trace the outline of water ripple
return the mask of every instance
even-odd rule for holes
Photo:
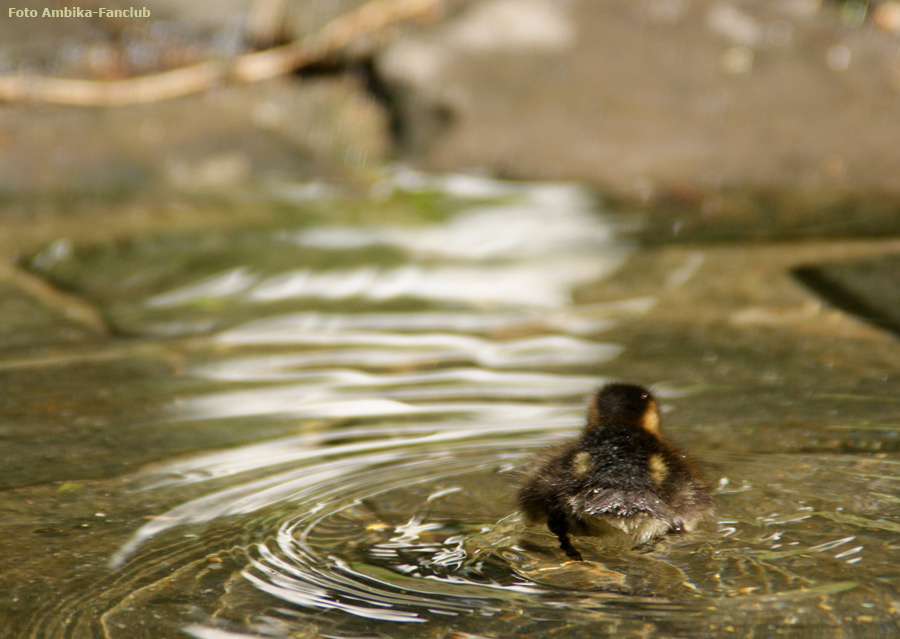
[[[898,553],[887,530],[865,526],[860,515],[857,535],[840,534],[844,529],[812,525],[817,517],[842,511],[849,499],[823,499],[802,468],[822,458],[781,455],[768,458],[712,456],[712,464],[726,464],[734,472],[718,492],[720,530],[662,544],[647,555],[605,546],[589,538],[579,542],[590,561],[580,564],[561,564],[553,537],[541,529],[526,529],[512,513],[508,493],[525,455],[558,435],[558,425],[538,418],[489,430],[463,427],[464,421],[439,431],[385,439],[380,429],[359,429],[364,441],[340,443],[336,432],[260,444],[181,462],[153,472],[153,489],[204,482],[213,492],[177,507],[146,525],[116,559],[118,565],[146,567],[154,545],[196,545],[195,535],[219,521],[229,522],[218,545],[227,549],[245,584],[272,598],[270,613],[286,622],[306,610],[391,623],[429,623],[436,615],[472,619],[505,618],[517,610],[582,626],[630,623],[651,619],[673,631],[689,627],[693,612],[703,611],[705,622],[742,624],[749,614],[756,622],[786,623],[786,602],[815,618],[816,603],[857,593],[856,566],[873,561],[891,563]],[[745,488],[753,478],[771,477],[775,468],[783,478],[768,482],[768,500]],[[848,469],[859,461],[849,458],[829,462]],[[824,620],[831,605],[822,605],[818,611]],[[279,606],[290,606],[293,612],[278,613]]]

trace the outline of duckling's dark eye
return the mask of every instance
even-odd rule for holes
[[[645,392],[644,391],[641,395],[641,399],[643,400],[647,400],[649,397],[649,393]]]

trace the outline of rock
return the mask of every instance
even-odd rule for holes
[[[250,181],[276,178],[293,179],[328,176],[347,177],[380,163],[387,152],[389,142],[383,112],[358,79],[351,75],[313,79],[300,83],[285,78],[249,87],[227,86],[212,92],[160,103],[102,110],[53,107],[32,110],[0,105],[0,189],[9,195],[43,191],[60,192],[118,193],[155,188],[202,190],[229,187]]]
[[[900,101],[895,39],[878,31],[848,27],[832,4],[817,8],[796,2],[737,3],[720,0],[631,2],[624,0],[606,2],[530,0],[513,13],[505,0],[477,2],[437,27],[401,38],[379,55],[375,66],[397,107],[402,146],[418,163],[435,170],[481,170],[513,178],[579,180],[598,186],[612,196],[642,205],[680,202],[692,210],[690,223],[704,225],[703,217],[727,220],[731,207],[751,211],[750,218],[769,215],[764,204],[788,194],[791,206],[779,206],[777,224],[795,234],[815,226],[831,233],[856,233],[870,201],[897,203],[900,196]],[[768,234],[767,226],[741,222],[739,232]],[[883,216],[881,231],[898,230],[897,215]]]
[[[890,254],[868,259],[861,259],[831,263],[811,264],[793,269],[797,278],[829,302],[845,311],[856,315],[869,322],[900,336],[900,255]]]

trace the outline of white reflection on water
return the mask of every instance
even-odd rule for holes
[[[473,208],[452,218],[447,224],[420,228],[390,226],[370,228],[348,227],[322,227],[294,234],[290,239],[301,245],[343,249],[350,249],[379,245],[396,246],[418,257],[435,257],[479,261],[490,259],[505,259],[516,260],[564,256],[568,253],[592,253],[600,246],[610,245],[614,238],[614,228],[590,212],[594,203],[576,198],[567,198],[563,195],[558,206],[553,201],[528,203],[524,205],[498,205]]]
[[[623,263],[628,255],[618,252],[602,261],[594,259],[564,259],[552,264],[492,265],[488,271],[482,266],[448,265],[434,266],[406,265],[398,268],[366,267],[345,270],[321,271],[301,269],[267,278],[251,288],[245,295],[245,302],[272,302],[295,298],[311,297],[332,300],[355,298],[378,301],[400,298],[412,298],[448,302],[462,302],[475,305],[493,304],[519,306],[551,307],[569,303],[573,286],[607,275]]]
[[[234,299],[247,303],[265,303],[299,298],[341,299],[356,298],[376,301],[410,298],[483,306],[551,308],[569,304],[574,286],[611,275],[633,251],[617,234],[617,225],[596,211],[596,203],[583,188],[564,184],[520,185],[499,182],[488,188],[485,181],[473,180],[488,197],[504,198],[493,204],[481,204],[459,212],[444,223],[407,227],[385,225],[361,227],[323,226],[298,232],[283,232],[276,235],[283,241],[349,253],[364,246],[391,246],[409,255],[410,263],[399,266],[369,265],[327,269],[304,267],[274,274],[258,272],[244,265],[151,298],[145,304],[154,307],[182,306],[203,299]],[[447,186],[467,179],[446,180]],[[298,262],[302,262],[302,251],[298,251]],[[436,181],[434,188],[445,186]]]
[[[327,493],[320,488],[331,480],[338,482],[371,468],[390,463],[395,470],[414,463],[422,451],[443,451],[454,442],[478,441],[478,450],[497,450],[497,454],[509,448],[508,437],[520,437],[528,433],[557,432],[564,415],[575,417],[570,410],[557,405],[485,405],[469,409],[491,414],[486,421],[472,420],[406,427],[401,430],[404,436],[397,436],[397,429],[362,428],[355,432],[342,430],[330,433],[287,438],[173,463],[158,472],[153,488],[200,482],[269,470],[266,475],[182,504],[143,526],[111,559],[111,566],[117,566],[149,539],[166,530],[184,525],[207,522],[231,515],[250,513],[285,500],[296,500],[316,492]],[[416,477],[402,476],[402,485],[435,481],[434,473]],[[348,437],[367,437],[375,440],[324,446],[331,440],[340,440]],[[377,493],[390,487],[367,483],[367,492]],[[490,423],[491,440],[485,441],[485,423]]]
[[[614,225],[595,211],[593,199],[580,187],[559,184],[521,185],[456,177],[440,180],[399,172],[395,179],[411,188],[444,188],[499,200],[493,205],[480,203],[440,223],[409,228],[392,226],[356,227],[329,226],[277,234],[280,240],[351,253],[362,246],[389,244],[408,253],[410,264],[389,268],[371,265],[324,271],[303,268],[258,278],[243,267],[202,283],[154,298],[153,305],[187,302],[190,292],[222,296],[234,295],[249,303],[304,297],[382,299],[411,296],[428,299],[449,307],[414,313],[297,313],[254,320],[213,337],[217,343],[233,348],[272,346],[291,350],[273,355],[240,355],[192,369],[192,374],[211,380],[234,382],[296,382],[289,385],[213,393],[177,404],[178,419],[199,419],[259,416],[307,418],[348,418],[414,414],[422,416],[464,412],[495,413],[515,407],[517,402],[577,400],[596,384],[595,376],[564,374],[563,369],[592,369],[619,356],[621,346],[594,340],[597,334],[646,312],[656,301],[652,298],[630,298],[602,304],[571,305],[573,290],[579,283],[610,275],[630,253],[630,248],[615,238]]]
[[[400,429],[395,425],[371,425],[307,434],[260,443],[171,463],[153,474],[154,479],[147,488],[156,488],[194,483],[287,465],[344,454],[349,455],[372,450],[413,447],[422,444],[429,445],[443,442],[472,439],[485,435],[485,429],[480,425],[473,428],[473,421],[468,416],[464,419],[406,424]],[[553,405],[501,405],[485,404],[480,407],[486,417],[494,417],[490,432],[501,437],[530,433],[529,438],[545,432],[547,440],[560,435],[560,429],[578,425],[581,411],[580,407]],[[334,446],[332,440],[372,440]]]
[[[234,297],[246,290],[260,279],[260,275],[252,274],[249,268],[242,266],[203,279],[195,283],[152,298],[144,302],[147,306],[158,307],[178,306],[188,304],[200,299],[221,299]]]
[[[297,417],[344,417],[396,415],[413,413],[432,414],[479,411],[496,412],[516,400],[573,398],[583,395],[595,385],[597,379],[586,376],[556,376],[522,373],[502,373],[478,369],[450,369],[404,374],[388,374],[376,375],[354,370],[320,370],[310,371],[284,371],[277,379],[304,379],[303,383],[260,389],[226,392],[183,401],[176,406],[179,419],[221,418],[254,415],[287,415]],[[256,361],[257,366],[245,366],[245,362],[239,362],[231,369],[218,369],[226,375],[212,377],[246,381],[272,379],[270,359],[262,358]],[[471,401],[483,398],[489,403]]]
[[[260,634],[250,634],[228,631],[218,628],[195,624],[183,628],[184,632],[198,639],[260,639]]]
[[[266,303],[298,298],[319,298],[329,300],[357,298],[375,301],[382,301],[404,297],[446,302],[462,302],[478,306],[488,304],[547,308],[562,306],[571,302],[571,289],[578,284],[609,275],[627,259],[627,252],[617,251],[603,259],[564,259],[551,264],[506,266],[493,264],[488,270],[483,266],[450,265],[436,266],[406,265],[394,268],[369,266],[350,269],[316,270],[303,268],[267,277],[243,267],[228,270],[175,290],[155,296],[145,302],[146,306],[163,308],[182,306],[201,300],[237,299],[246,303]]]
[[[655,305],[655,298],[641,297],[600,304],[594,304],[540,311],[524,310],[512,312],[492,311],[488,313],[441,311],[397,313],[357,313],[351,314],[306,312],[267,318],[246,324],[240,332],[278,333],[284,331],[399,331],[410,332],[433,331],[450,331],[468,333],[479,333],[504,330],[508,331],[526,328],[538,328],[570,334],[587,334],[600,332],[616,324],[620,317],[640,316]],[[231,330],[224,335],[236,333]]]
[[[594,202],[586,189],[574,184],[546,182],[514,182],[467,174],[435,174],[419,172],[400,166],[395,169],[388,178],[375,188],[384,193],[394,189],[412,192],[438,192],[460,198],[479,199],[494,199],[520,197],[526,195],[531,202],[548,207],[582,208],[592,206]]]
[[[618,345],[600,343],[559,335],[547,335],[515,340],[495,341],[464,335],[445,333],[342,332],[320,332],[297,330],[267,331],[258,324],[249,330],[245,327],[221,334],[217,340],[226,344],[287,344],[329,347],[380,347],[386,349],[408,349],[419,353],[430,352],[435,361],[467,361],[488,367],[504,368],[520,366],[530,367],[572,365],[588,365],[607,361],[617,356],[622,350]]]

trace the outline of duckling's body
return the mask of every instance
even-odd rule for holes
[[[639,545],[665,533],[690,532],[713,513],[713,501],[709,489],[697,475],[684,455],[665,441],[660,434],[658,405],[650,392],[637,385],[616,383],[605,386],[591,397],[588,409],[588,422],[580,437],[545,451],[535,462],[518,492],[518,504],[529,524],[546,522],[550,530],[558,536],[561,547],[571,559],[583,559],[569,539],[569,534],[590,535],[625,534]]]

